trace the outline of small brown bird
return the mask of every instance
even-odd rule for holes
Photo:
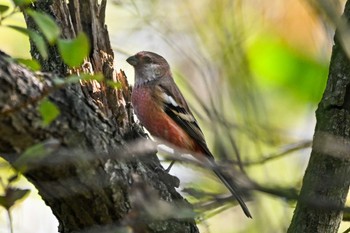
[[[186,150],[190,152],[200,161],[209,164],[213,171],[229,190],[239,203],[246,216],[250,218],[252,217],[247,207],[242,198],[239,190],[233,180],[219,169],[215,162],[212,154],[208,148],[203,134],[198,124],[182,94],[174,81],[168,62],[161,56],[152,52],[142,51],[128,58],[127,62],[134,67],[135,73],[135,83],[132,95],[132,105],[139,120],[152,135],[165,141],[172,145]]]

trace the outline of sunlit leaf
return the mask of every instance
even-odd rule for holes
[[[120,89],[122,88],[122,84],[119,82],[112,81],[110,80],[106,80],[107,85],[113,88]]]
[[[252,69],[257,77],[259,82],[263,85],[269,85],[278,87],[278,89],[284,91],[284,93],[304,101],[318,102],[323,90],[323,88],[327,75],[327,65],[303,54],[302,51],[296,51],[277,39],[266,36],[267,37],[258,38],[251,46],[248,53]]]
[[[71,67],[75,67],[80,65],[84,62],[84,58],[88,56],[90,51],[90,46],[89,41],[85,33],[79,33],[77,37],[73,39],[59,39],[58,42],[58,47],[61,55],[65,63]]]
[[[46,43],[43,37],[38,33],[34,31],[23,27],[12,25],[6,25],[6,26],[15,30],[25,35],[29,36],[31,40],[32,40],[41,56],[45,59],[47,59],[48,55],[47,52],[47,48]]]
[[[33,41],[41,56],[45,59],[47,59],[48,55],[47,50],[47,46],[45,41],[43,37],[39,34],[34,31],[30,30],[28,30],[29,35],[32,40]]]
[[[39,71],[41,68],[41,66],[39,62],[33,59],[24,59],[19,58],[15,59],[15,60],[23,65],[24,65],[28,68],[34,71]]]
[[[43,58],[46,59],[47,59],[48,56],[47,51],[47,46],[45,41],[43,37],[38,33],[32,30],[22,27],[14,25],[6,25],[6,26],[19,32],[30,37],[33,42],[38,50],[38,51]]]
[[[41,115],[43,121],[43,125],[45,126],[49,125],[52,121],[56,119],[60,113],[60,111],[56,105],[46,98],[40,102],[39,105],[39,111]]]
[[[40,30],[51,45],[55,43],[58,38],[60,34],[60,29],[52,17],[47,14],[31,10],[27,10],[27,12],[33,19],[39,28]]]
[[[13,0],[14,4],[17,6],[25,6],[30,4],[36,2],[36,0]]]
[[[4,13],[5,12],[9,9],[9,6],[0,4],[0,14]]]
[[[9,187],[5,189],[5,194],[0,196],[0,205],[7,209],[7,210],[11,208],[15,203],[17,201],[25,197],[30,191],[31,190],[26,189],[12,188],[14,187]]]

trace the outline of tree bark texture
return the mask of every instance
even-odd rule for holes
[[[84,31],[90,38],[92,50],[90,56],[80,70],[69,70],[60,57],[56,46],[49,46],[49,59],[42,59],[36,49],[34,43],[30,43],[32,56],[40,61],[44,72],[34,73],[15,63],[6,54],[0,53],[0,155],[10,162],[15,164],[25,150],[34,145],[40,145],[42,156],[34,157],[26,161],[25,176],[35,185],[46,204],[51,207],[52,211],[59,221],[59,232],[115,232],[119,229],[133,229],[133,232],[198,232],[191,206],[175,189],[179,181],[162,170],[154,149],[144,148],[144,144],[135,142],[146,137],[141,128],[134,122],[130,102],[130,88],[123,72],[116,73],[113,67],[113,53],[109,40],[107,28],[104,22],[105,14],[106,0],[98,4],[98,0],[71,0],[68,5],[64,0],[43,1],[39,0],[32,6],[36,10],[43,11],[51,15],[60,26],[63,38],[72,38],[80,31]],[[118,81],[123,87],[117,90],[110,87],[103,82],[90,81],[58,86],[53,82],[73,72],[103,73],[106,80]],[[41,124],[41,117],[38,111],[38,102],[44,98],[49,98],[60,110],[60,116],[46,127]],[[29,28],[36,29],[34,22],[25,14],[26,21]]]
[[[349,54],[346,53],[341,38],[340,40],[341,32],[337,31],[335,37],[335,43],[333,48],[327,85],[324,94],[316,112],[317,125],[315,130],[313,146],[308,166],[303,179],[303,183],[299,198],[291,224],[288,230],[289,233],[312,233],[337,232],[343,216],[343,210],[348,192],[350,178],[350,68],[350,63]],[[349,31],[350,7],[350,2],[346,3],[343,19],[347,25],[346,30]]]

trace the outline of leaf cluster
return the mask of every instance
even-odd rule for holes
[[[28,36],[32,40],[41,56],[45,61],[48,57],[48,46],[58,46],[60,54],[65,64],[72,68],[77,67],[83,64],[84,60],[90,53],[90,43],[86,34],[80,31],[76,37],[77,38],[69,39],[61,38],[61,30],[51,15],[43,12],[33,10],[30,6],[35,3],[35,0],[13,0],[13,7],[6,5],[0,5],[0,25],[6,27],[10,28]],[[6,20],[20,11],[30,16],[38,27],[38,31],[24,27],[14,25],[10,24],[6,24]],[[35,60],[30,60],[18,59],[18,61],[35,71],[40,70],[40,64]]]

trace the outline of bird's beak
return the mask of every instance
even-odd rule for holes
[[[138,64],[138,59],[134,56],[131,56],[125,60],[130,64],[130,65],[135,66]]]

